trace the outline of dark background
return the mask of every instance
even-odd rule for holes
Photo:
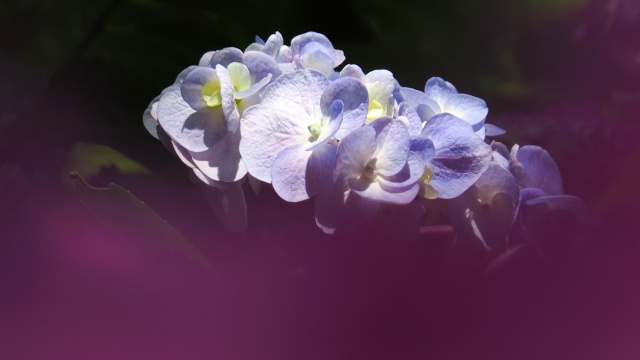
[[[133,0],[126,1],[32,0],[0,5],[0,343],[0,359],[637,359],[640,355],[640,276],[638,235],[640,72],[640,2],[629,0],[348,1],[340,3],[240,1],[236,2]],[[278,29],[288,43],[293,36],[310,30],[324,33],[354,63],[366,70],[389,69],[402,85],[421,89],[430,76],[442,76],[462,91],[485,99],[490,109],[487,121],[507,129],[499,142],[543,145],[560,165],[566,193],[581,197],[603,223],[585,233],[551,237],[561,248],[543,259],[532,253],[520,254],[492,273],[483,270],[495,256],[455,242],[450,235],[419,236],[408,212],[385,212],[379,220],[390,226],[372,226],[350,236],[326,237],[314,226],[312,203],[286,204],[266,186],[259,198],[248,192],[249,230],[243,234],[229,233],[219,224],[184,165],[144,130],[141,117],[150,100],[206,51],[232,46],[244,49],[256,35],[266,38]],[[115,183],[130,191],[99,193],[68,176],[74,170],[95,188]],[[430,205],[424,225],[446,222],[440,202]],[[558,219],[548,225],[552,231],[562,224]]]

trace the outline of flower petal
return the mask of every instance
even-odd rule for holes
[[[208,67],[210,63],[212,58],[215,54],[218,51],[209,51],[202,55],[202,56],[200,60],[199,61],[198,66],[204,67]]]
[[[244,55],[244,64],[248,69],[251,75],[253,83],[258,83],[270,75],[271,79],[274,80],[282,74],[275,59],[262,52],[249,52]]]
[[[509,169],[509,164],[510,152],[508,148],[504,144],[499,142],[494,141],[490,144],[492,151],[492,161],[498,164],[506,169]]]
[[[208,67],[197,67],[185,77],[181,84],[180,90],[183,98],[194,110],[207,112],[213,110],[213,108],[219,105],[221,100],[220,95],[220,82],[216,70]],[[214,94],[206,94],[210,96],[210,100],[206,101],[204,97],[203,87],[210,85],[213,87]]]
[[[149,133],[158,140],[158,133],[157,126],[158,128],[157,113],[157,106],[160,98],[162,94],[153,99],[149,104],[147,109],[143,112],[143,124]]]
[[[271,170],[275,156],[285,148],[294,145],[308,144],[309,132],[307,127],[310,123],[307,113],[299,104],[283,100],[281,103],[262,103],[245,110],[241,124],[240,152],[248,170],[257,179],[271,183]]]
[[[368,108],[368,94],[367,89],[362,82],[352,77],[344,77],[333,81],[323,92],[320,102],[323,114],[329,114],[329,109],[335,100],[340,100],[344,103],[343,110],[343,117],[341,126],[335,137],[339,140],[352,131],[362,126],[365,121]]]
[[[216,52],[212,55],[211,60],[208,67],[214,68],[218,65],[223,65],[221,66],[226,67],[233,62],[244,63],[243,58],[243,52],[239,49],[231,47],[222,49]]]
[[[489,204],[491,198],[499,193],[503,193],[508,196],[514,204],[518,203],[520,196],[520,190],[517,181],[509,171],[498,164],[492,162],[487,169],[477,181],[474,185],[481,195],[480,200]]]
[[[336,133],[340,127],[342,123],[343,119],[343,104],[341,100],[335,100],[330,110],[330,118],[326,124],[323,124],[321,132],[318,137],[306,150],[311,150],[315,148],[333,138]]]
[[[231,132],[235,132],[239,126],[240,116],[235,99],[235,92],[231,76],[228,70],[221,65],[216,65],[216,71],[220,80],[220,90],[222,101],[222,109],[225,116],[227,129]]]
[[[385,191],[396,192],[403,191],[417,183],[424,173],[425,165],[420,156],[414,153],[409,153],[408,159],[405,166],[397,173],[391,176],[387,176],[379,175],[377,179],[380,184]]]
[[[493,136],[498,136],[502,135],[506,133],[506,130],[503,129],[493,124],[485,123],[484,125],[485,131],[486,136],[495,137]]]
[[[313,69],[319,71],[325,75],[328,76],[332,74],[334,66],[334,55],[331,50],[316,42],[309,42],[302,47],[302,51],[300,55],[300,65],[306,69]]]
[[[352,178],[348,179],[348,184],[351,191],[356,193],[359,195],[367,198],[385,203],[400,204],[409,204],[416,196],[419,189],[418,184],[415,184],[404,191],[398,192],[391,192],[381,186],[380,182],[374,181],[372,182],[368,179],[363,177],[361,178]]]
[[[348,64],[350,65],[347,65],[342,69],[340,73],[340,77],[353,77],[363,82],[365,81],[365,75],[361,68],[357,65],[353,64]]]
[[[337,154],[337,173],[341,176],[346,178],[355,176],[358,177],[362,174],[367,164],[374,155],[377,147],[376,138],[376,130],[371,126],[364,126],[352,132],[342,139],[339,144]]]
[[[442,107],[449,98],[453,95],[458,93],[455,87],[450,83],[446,81],[439,77],[431,77],[426,83],[424,92],[426,96],[432,99],[436,102]]]
[[[422,130],[422,121],[415,108],[409,104],[404,102],[399,105],[398,110],[398,117],[402,116],[407,118],[408,122],[408,130],[410,135],[419,135]]]
[[[423,135],[419,135],[411,137],[410,144],[410,153],[414,153],[418,155],[422,161],[426,164],[432,160],[435,155],[435,147],[432,141],[427,137]]]
[[[432,117],[425,125],[421,135],[429,137],[435,146],[435,155],[432,161],[427,166],[433,170],[434,174],[430,184],[438,191],[441,198],[450,199],[460,195],[474,183],[489,166],[492,152],[490,146],[477,136],[468,123],[448,113],[443,113]]]
[[[456,233],[480,240],[487,249],[494,250],[505,248],[507,239],[512,225],[519,194],[518,183],[508,170],[495,163],[491,163],[487,169],[474,185],[457,198],[450,200],[449,205],[450,218]]]
[[[279,152],[273,162],[272,175],[272,181],[274,189],[279,196],[285,200],[291,202],[296,202],[305,200],[315,195],[332,182],[333,172],[335,167],[336,151],[336,147],[328,144],[322,144],[312,151],[306,151],[303,146],[297,145],[293,145],[286,148]]]
[[[322,118],[322,113],[320,105],[320,99],[322,94],[329,84],[329,80],[320,72],[313,70],[300,70],[280,76],[276,81],[266,87],[262,96],[262,103],[269,104],[283,109],[289,106],[283,103],[286,102],[292,103],[291,106],[300,107],[306,111],[308,118],[318,121]]]
[[[396,174],[404,167],[407,161],[409,150],[409,145],[410,137],[407,129],[401,121],[393,120],[384,127],[378,135],[376,139],[377,146],[375,167],[377,172],[382,175],[389,176]],[[380,118],[371,123],[372,125],[380,121]]]
[[[538,146],[531,145],[520,147],[515,145],[512,150],[510,165],[510,170],[518,180],[522,188],[537,188],[542,190],[548,195],[559,195],[563,194],[562,180],[560,172],[556,164],[547,151]]]
[[[278,53],[281,47],[283,46],[284,42],[282,35],[276,31],[274,34],[270,35],[266,42],[264,43],[264,47],[262,48],[262,52],[274,58]]]
[[[464,120],[473,125],[479,124],[484,121],[488,113],[488,109],[485,101],[479,98],[465,94],[452,94],[446,101],[442,107],[442,112],[446,112],[454,115],[459,118]]]
[[[440,105],[434,100],[430,98],[424,93],[414,89],[405,87],[402,87],[400,90],[401,98],[402,96],[401,102],[405,102],[414,107],[415,107],[419,114],[425,111],[421,111],[416,108],[420,105],[424,105],[430,108],[432,113],[431,116],[432,116],[441,112]],[[428,120],[428,118],[423,117],[422,121]]]
[[[226,133],[223,115],[220,110],[209,113],[199,113],[192,109],[183,99],[180,90],[180,85],[177,84],[170,87],[162,96],[158,104],[157,114],[159,123],[172,139],[190,151],[202,152],[206,150],[222,138]]]
[[[240,137],[238,133],[233,133],[229,132],[225,137],[205,152],[191,152],[191,154],[194,164],[207,176],[216,181],[231,182],[239,180],[245,176],[247,171],[239,152],[239,145]]]

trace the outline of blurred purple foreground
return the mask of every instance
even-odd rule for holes
[[[418,235],[418,229],[399,226],[406,213],[381,213],[376,224],[350,236],[328,237],[314,226],[312,204],[286,204],[267,188],[260,197],[248,196],[250,231],[241,235],[225,232],[198,191],[187,179],[187,170],[151,139],[140,146],[165,158],[148,161],[167,161],[163,173],[150,175],[124,175],[109,167],[87,181],[95,186],[106,187],[112,180],[132,192],[185,237],[174,238],[162,224],[149,230],[132,215],[107,209],[110,221],[77,200],[65,161],[71,143],[92,125],[80,121],[86,114],[79,92],[62,83],[34,95],[56,106],[20,109],[20,101],[1,99],[27,114],[0,136],[0,225],[0,359],[279,359],[640,359],[640,224],[638,220],[640,145],[637,140],[640,88],[639,42],[640,36],[640,7],[633,1],[589,1],[571,35],[582,60],[578,63],[533,56],[522,70],[531,79],[541,69],[570,83],[575,92],[565,101],[527,112],[494,114],[490,120],[514,135],[503,142],[537,143],[552,152],[564,176],[566,192],[580,196],[604,222],[588,234],[590,240],[542,259],[533,252],[518,253],[504,264],[485,271],[489,255],[472,247],[466,250],[448,234]],[[0,72],[8,89],[37,89],[37,84],[25,82],[10,62],[0,57]],[[550,232],[549,242],[562,243],[566,234]],[[556,30],[552,26],[541,39],[552,39]],[[553,119],[551,128],[540,128],[543,119]],[[188,239],[193,247],[184,246],[180,239]],[[52,116],[39,123],[43,112]],[[3,120],[13,114],[5,110]]]

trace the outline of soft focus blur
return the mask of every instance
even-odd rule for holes
[[[0,359],[640,359],[640,284],[638,203],[640,199],[640,2],[633,0],[505,0],[300,2],[167,0],[30,0],[0,4]],[[141,117],[149,102],[186,67],[197,62],[203,52],[232,46],[244,49],[259,34],[263,39],[280,30],[287,44],[293,36],[310,30],[324,33],[348,60],[366,71],[388,68],[402,85],[422,89],[429,76],[442,76],[463,92],[485,99],[490,109],[487,121],[508,130],[496,139],[508,145],[540,144],[559,163],[566,193],[581,197],[603,224],[586,231],[566,231],[560,219],[550,219],[545,238],[554,250],[551,254],[509,253],[496,262],[480,248],[458,243],[449,233],[419,235],[412,209],[382,211],[374,224],[351,236],[327,237],[315,226],[312,203],[286,204],[267,185],[257,197],[246,186],[250,228],[243,234],[228,233],[217,220],[185,166],[144,129]],[[440,225],[447,222],[441,201],[430,203],[423,224]]]

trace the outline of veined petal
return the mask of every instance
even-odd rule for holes
[[[226,136],[207,151],[198,153],[192,151],[191,155],[194,163],[205,175],[212,179],[217,181],[228,182],[236,181],[242,178],[246,175],[247,171],[246,167],[243,162],[239,152],[239,145],[240,137],[238,133],[233,133],[229,132]]]
[[[410,140],[410,153],[414,153],[418,155],[422,161],[426,164],[431,162],[435,155],[435,147],[432,141],[427,137],[423,135],[419,135],[415,136],[412,136]]]
[[[262,103],[245,110],[241,124],[240,152],[248,170],[257,179],[271,183],[271,170],[274,158],[283,149],[292,145],[304,145],[309,143],[309,131],[307,127],[311,123],[308,115],[299,103],[290,102],[282,98],[281,102]]]
[[[406,164],[409,152],[409,145],[410,137],[407,129],[401,121],[393,120],[378,134],[376,141],[377,145],[375,169],[380,175],[390,176],[399,172]],[[374,123],[378,121],[377,119]]]
[[[352,131],[362,126],[365,122],[368,106],[368,97],[367,88],[357,79],[350,77],[344,77],[336,80],[326,87],[321,97],[320,102],[323,114],[329,114],[329,109],[335,100],[341,100],[343,104],[342,124],[335,137],[339,140]]]
[[[302,47],[300,58],[302,66],[307,69],[313,69],[319,71],[328,77],[333,72],[334,64],[334,57],[331,50],[316,42],[309,42]]]
[[[413,186],[423,175],[425,167],[425,163],[421,160],[420,156],[414,153],[409,153],[408,159],[405,166],[397,173],[391,176],[378,175],[377,179],[383,189],[392,192],[397,192],[402,189],[406,189]]]
[[[448,199],[453,198],[461,194],[473,184],[487,168],[491,159],[492,152],[490,146],[477,136],[468,123],[448,113],[444,113],[432,117],[425,125],[421,134],[431,139],[435,147],[435,156],[428,166],[433,170],[434,174],[431,184],[439,193],[441,198]]]
[[[220,92],[220,81],[218,76],[216,70],[208,67],[197,67],[185,77],[181,84],[180,90],[183,98],[194,110],[201,111],[209,111],[221,104],[222,100]]]
[[[315,42],[332,51],[334,50],[332,45],[328,38],[324,35],[319,33],[313,32],[308,32],[294,37],[291,42],[291,50],[294,54],[298,54],[303,51],[303,47],[310,43]]]
[[[226,68],[230,64],[234,62],[244,63],[243,58],[243,52],[239,49],[230,47],[218,51],[212,56],[208,67],[214,68],[218,65],[221,65]]]
[[[234,95],[236,99],[243,99],[256,94],[265,86],[269,83],[272,77],[271,74],[267,74],[267,76],[263,78],[260,82],[253,84],[252,86],[245,90],[240,92],[235,92],[235,95]]]
[[[508,170],[497,164],[492,162],[489,165],[487,169],[478,180],[474,184],[480,195],[480,200],[485,203],[490,203],[492,198],[498,193],[502,193],[508,196],[514,204],[514,205],[518,203],[520,195],[520,190],[516,179]]]
[[[339,175],[345,178],[352,177],[357,177],[361,176],[366,166],[374,155],[377,147],[376,138],[376,130],[370,126],[365,126],[355,130],[343,138],[340,142],[338,147],[336,168]]]
[[[249,52],[244,55],[244,63],[250,72],[253,84],[261,82],[264,78],[269,77],[273,80],[279,77],[282,73],[275,59],[262,52]]]
[[[488,113],[488,109],[485,101],[479,98],[465,94],[452,94],[444,103],[442,107],[442,112],[447,112],[454,115],[459,118],[464,120],[471,124],[472,126],[480,123],[484,121]]]
[[[407,118],[408,122],[408,128],[409,134],[413,136],[421,134],[422,128],[422,121],[420,117],[414,107],[412,107],[409,103],[404,102],[399,105],[398,110],[398,116],[403,116]]]
[[[334,137],[341,125],[343,120],[343,104],[341,100],[335,100],[333,105],[330,111],[330,117],[326,124],[322,123],[322,129],[318,137],[311,145],[306,148],[306,150],[311,150],[325,143],[329,140]]]
[[[439,77],[431,77],[426,83],[424,92],[426,96],[432,99],[436,102],[442,107],[449,98],[453,95],[458,94],[456,88],[450,83],[446,81]]]
[[[401,98],[402,96],[401,102],[405,102],[415,108],[422,104],[429,107],[432,111],[433,115],[437,114],[441,112],[440,105],[434,100],[430,98],[424,93],[414,89],[405,87],[402,87],[400,90]],[[422,118],[423,122],[429,119],[427,118]]]
[[[177,84],[170,87],[163,95],[159,101],[157,111],[159,123],[171,138],[179,144],[189,150],[198,152],[207,150],[223,137],[226,133],[223,115],[220,110],[209,113],[199,113],[194,110],[183,100],[180,90],[180,85]]]
[[[333,172],[335,167],[336,155],[336,147],[328,144],[322,144],[312,151],[306,151],[303,146],[297,145],[292,145],[280,151],[274,160],[272,171],[272,181],[274,189],[279,196],[285,200],[291,202],[296,202],[305,200],[315,195],[332,182]]]
[[[220,80],[220,90],[222,101],[222,109],[225,116],[227,129],[232,132],[235,132],[239,126],[240,116],[235,99],[235,92],[231,76],[228,70],[223,65],[216,65],[216,71]]]
[[[350,178],[348,181],[349,188],[354,192],[361,196],[384,203],[401,204],[409,204],[416,196],[419,189],[417,183],[406,190],[401,192],[390,192],[383,188],[379,182],[375,181],[371,182],[366,178]]]
[[[556,164],[547,151],[538,146],[531,145],[520,147],[515,145],[512,152],[510,163],[510,170],[518,180],[521,187],[528,188],[537,188],[542,190],[548,195],[559,195],[563,194],[562,180],[560,172]]]
[[[280,76],[276,81],[266,87],[262,96],[262,104],[269,104],[269,106],[276,106],[283,109],[285,108],[284,101],[288,102],[291,105],[285,105],[288,107],[293,106],[297,108],[301,108],[305,110],[308,118],[316,121],[322,119],[322,113],[320,105],[320,101],[322,94],[329,84],[329,80],[321,73],[317,71],[308,69],[306,70],[300,70]]]

